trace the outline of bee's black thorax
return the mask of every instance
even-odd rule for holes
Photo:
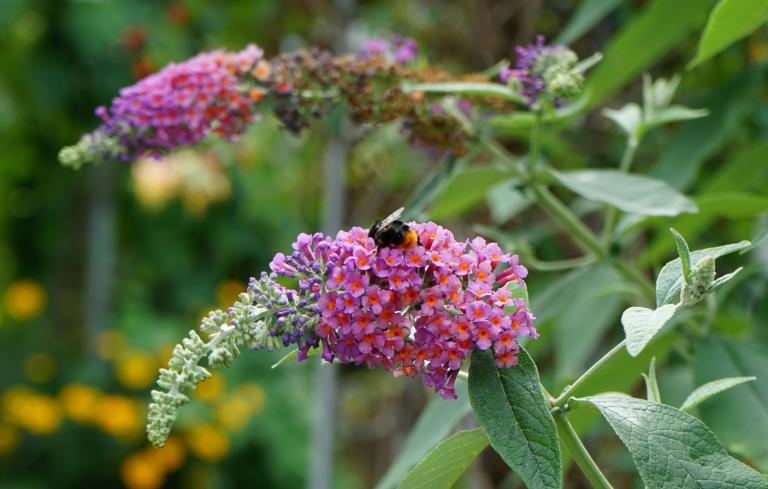
[[[398,219],[382,227],[379,220],[371,227],[368,235],[373,238],[378,247],[384,247],[400,246],[404,242],[410,227]]]

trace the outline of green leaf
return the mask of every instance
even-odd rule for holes
[[[647,345],[661,329],[673,316],[678,306],[674,304],[667,304],[655,310],[642,307],[631,307],[625,310],[621,317],[621,321],[625,331],[627,351],[633,356],[637,356]]]
[[[717,226],[720,221],[727,220],[732,226],[742,224],[733,221],[742,220],[743,224],[754,221],[755,216],[768,212],[768,198],[748,192],[718,192],[713,194],[701,195],[695,199],[699,209],[699,214],[680,216],[675,220],[675,227],[683,234],[690,237],[698,236],[713,226]],[[652,244],[645,251],[640,263],[654,263],[663,257],[667,256],[672,243],[662,234],[668,222],[659,222],[656,227],[659,234]],[[630,224],[632,226],[637,226],[644,221],[637,221]],[[740,251],[741,255],[748,252],[750,248],[746,248]]]
[[[750,251],[754,249],[764,241],[768,238],[768,221],[766,221],[763,226],[762,230],[757,233],[756,237],[752,240],[752,244],[747,248],[741,251],[740,254],[743,254]]]
[[[683,236],[673,228],[669,228],[675,240],[678,253],[681,263],[681,268],[683,277],[686,282],[690,282],[691,268],[691,260],[689,247]]]
[[[761,164],[768,158],[768,141],[760,142],[754,141],[734,154],[727,156],[727,160],[715,168],[705,181],[701,182],[702,195],[736,193],[746,191],[755,191],[765,198],[764,188],[768,183],[768,165]]]
[[[516,187],[520,183],[518,179],[509,179],[494,186],[486,195],[486,201],[491,213],[491,218],[494,223],[499,224],[505,223],[532,204],[532,198]]]
[[[768,20],[768,2],[764,0],[720,0],[711,13],[699,43],[699,47],[696,55],[689,65],[690,69],[700,64],[723,50],[733,43],[748,35]]]
[[[608,422],[630,452],[640,475],[648,489],[726,489],[768,489],[768,480],[758,472],[729,455],[704,423],[692,416],[667,405],[634,398],[620,394],[603,394],[573,401],[574,406],[585,402],[597,408]]]
[[[649,177],[630,174],[616,170],[581,170],[568,172],[551,172],[561,183],[573,191],[586,198],[611,205],[625,212],[643,215],[664,216],[674,216],[684,212],[696,213],[698,209],[695,204],[685,196],[662,181]]]
[[[683,343],[682,337],[674,331],[653,342],[637,357],[633,357],[623,348],[598,370],[572,394],[577,397],[581,397],[606,392],[624,392],[633,391],[642,373],[647,370],[650,361],[655,356],[660,363],[665,362],[671,352],[681,347]],[[599,418],[599,414],[591,410],[572,410],[568,416],[578,433],[585,433]]]
[[[494,83],[474,82],[448,82],[444,83],[421,83],[417,84],[403,83],[401,87],[404,93],[415,92],[425,92],[451,94],[458,94],[468,96],[483,96],[500,97],[520,103],[524,103],[524,99],[515,91],[506,85]]]
[[[298,355],[298,349],[294,349],[284,356],[271,366],[271,370],[277,368],[289,362],[296,360]],[[321,348],[314,348],[309,350],[307,354],[308,358],[319,355],[323,352]]]
[[[604,58],[588,79],[587,89],[591,91],[590,107],[594,107],[609,98],[628,82],[633,80],[645,69],[663,56],[670,50],[688,38],[690,32],[702,25],[709,8],[709,2],[698,0],[652,0],[639,15],[629,16],[630,22],[614,37],[604,53]]]
[[[730,340],[714,336],[710,336],[699,342],[694,353],[693,369],[695,383],[701,384],[725,377],[740,377],[757,376],[760,381],[748,383],[725,392],[699,406],[699,412],[703,421],[707,423],[727,448],[768,473],[768,390],[768,349],[754,341],[746,342]]]
[[[524,112],[520,111],[509,114],[490,116],[484,122],[493,132],[494,136],[499,137],[516,134],[533,126],[535,119],[535,115],[531,112]],[[586,91],[582,96],[565,106],[550,112],[545,113],[541,119],[541,123],[548,125],[568,120],[580,113],[587,108],[587,104],[589,100],[589,95]]]
[[[756,87],[761,85],[766,66],[761,65],[744,71],[716,88],[706,100],[698,104],[707,108],[710,113],[708,117],[692,121],[682,125],[677,134],[667,142],[659,159],[649,174],[663,180],[678,189],[686,189],[695,181],[702,165],[726,143],[741,126],[742,119],[753,112]],[[724,189],[734,189],[731,184]],[[707,1],[700,4],[706,5]]]
[[[510,178],[513,174],[508,170],[491,167],[481,167],[465,169],[454,174],[450,180],[443,188],[437,197],[428,213],[432,219],[444,219],[455,216],[477,204],[483,201],[487,192],[499,182]]]
[[[471,412],[466,382],[458,378],[455,385],[457,391],[458,399],[454,400],[445,400],[436,396],[431,400],[418,419],[410,432],[397,457],[377,484],[374,489],[390,489],[395,487],[398,482],[402,480],[408,471],[421,460],[453,430],[457,423]]]
[[[674,80],[669,82],[662,78],[651,84],[649,77],[645,87],[653,87],[646,90],[652,93],[644,94],[647,99],[643,108],[635,103],[630,103],[617,110],[607,108],[603,110],[603,114],[617,124],[631,140],[639,141],[647,131],[666,124],[701,118],[708,115],[708,111],[703,109],[693,109],[678,105],[668,106],[668,101],[664,97],[671,97],[677,84]]]
[[[550,335],[554,344],[554,353],[556,357],[555,375],[557,379],[573,379],[583,371],[607,331],[613,327],[624,303],[624,298],[616,291],[627,288],[627,284],[612,267],[604,265],[578,269],[563,275],[543,292],[533,296],[532,310],[536,312],[539,325],[554,321],[554,334]]]
[[[641,107],[635,103],[629,103],[619,109],[613,109],[607,108],[602,111],[603,115],[611,120],[619,126],[629,138],[637,138],[643,123],[643,113]]]
[[[680,410],[688,412],[706,400],[722,392],[731,388],[756,379],[753,375],[752,377],[733,377],[720,379],[709,382],[695,389],[686,399],[681,406]]]
[[[714,280],[711,286],[711,291],[725,284],[731,280],[739,273],[743,270],[743,267],[739,267],[739,268],[730,273],[717,278],[718,279]]]
[[[651,118],[644,122],[643,127],[644,131],[667,124],[702,118],[707,116],[710,113],[704,109],[694,109],[679,105],[673,105],[671,106],[656,110]]]
[[[454,174],[458,166],[457,159],[453,154],[446,158],[445,162],[432,171],[418,186],[406,201],[403,219],[408,220],[415,218],[423,211],[441,190]]]
[[[661,396],[657,379],[655,366],[656,364],[656,358],[652,357],[650,364],[648,374],[642,373],[646,386],[647,400],[654,402],[661,402]]]
[[[521,348],[519,354],[519,364],[511,368],[498,369],[491,351],[473,350],[469,374],[469,389],[470,401],[478,421],[485,430],[493,448],[530,489],[549,489],[562,487],[561,455],[555,423],[542,393],[536,366],[525,350]]]
[[[666,263],[659,273],[656,283],[656,294],[657,306],[660,306],[678,301],[683,280],[681,262],[679,258]],[[692,263],[696,263],[702,258],[706,256],[711,256],[717,258],[745,248],[749,246],[750,242],[745,240],[740,242],[691,252],[690,259]]]
[[[735,219],[754,216],[762,213],[768,211],[768,198],[749,192],[731,192],[719,192],[699,196],[696,200],[700,209],[700,213],[708,216],[727,217]]]
[[[576,11],[571,17],[565,27],[554,41],[555,44],[570,44],[584,34],[621,3],[621,0],[586,0],[580,3]]]
[[[482,428],[459,432],[446,439],[429,452],[427,456],[414,467],[398,485],[397,489],[450,489],[471,463],[488,444],[488,439]]]

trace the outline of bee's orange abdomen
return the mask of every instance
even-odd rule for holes
[[[418,235],[414,230],[409,228],[405,235],[405,236],[401,245],[402,248],[409,249],[415,247],[418,243]]]

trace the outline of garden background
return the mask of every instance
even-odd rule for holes
[[[567,43],[584,58],[599,50],[606,58],[588,76],[591,106],[616,108],[641,98],[640,73],[661,77],[682,76],[677,102],[710,111],[707,118],[666,126],[648,134],[636,158],[637,171],[661,178],[694,198],[701,212],[674,218],[649,218],[629,231],[634,243],[623,253],[651,277],[675,254],[670,225],[681,231],[694,249],[753,238],[765,224],[768,210],[768,103],[765,80],[768,40],[765,27],[694,70],[686,71],[713,3],[701,0],[595,1],[276,1],[3,0],[0,10],[0,282],[0,486],[10,488],[127,487],[131,489],[234,487],[294,488],[307,486],[318,473],[333,472],[333,488],[373,487],[391,465],[424,405],[434,396],[416,380],[394,380],[387,372],[336,366],[332,469],[312,467],[312,447],[324,446],[312,435],[325,392],[315,390],[317,360],[270,370],[280,353],[249,354],[201,386],[164,450],[150,449],[144,437],[145,408],[158,368],[166,363],[173,344],[211,308],[226,307],[277,251],[285,250],[299,232],[322,230],[341,209],[339,226],[366,225],[406,202],[417,184],[440,164],[440,154],[410,145],[395,123],[374,128],[352,128],[340,109],[297,137],[281,129],[269,113],[234,145],[215,140],[176,154],[171,161],[99,166],[76,172],[57,164],[57,152],[97,124],[92,108],[108,102],[121,88],[169,63],[215,47],[237,50],[254,41],[270,55],[312,45],[340,52],[357,50],[367,38],[403,34],[417,39],[421,56],[457,74],[486,69],[541,32],[550,40]],[[451,227],[460,238],[480,232],[519,254],[531,271],[528,282],[541,339],[530,347],[547,386],[562,387],[623,335],[618,318],[627,303],[613,292],[622,282],[610,268],[592,267],[575,272],[549,271],[543,262],[578,257],[578,250],[513,183],[481,168],[465,168],[442,188],[424,216]],[[698,314],[706,337],[691,347],[689,329],[664,336],[636,360],[624,355],[594,389],[642,389],[641,375],[653,355],[665,363],[658,371],[664,401],[678,406],[695,385],[721,377],[755,374],[759,380],[704,403],[699,413],[732,452],[763,472],[768,471],[768,339],[767,320],[768,250],[764,243],[748,255],[722,258],[726,272],[742,264],[746,270]],[[624,138],[597,109],[545,134],[542,154],[555,169],[615,168],[623,152]],[[595,416],[574,421],[616,487],[638,487],[629,454]],[[460,484],[467,488],[520,487],[498,456],[486,452]],[[513,154],[525,154],[527,132],[499,123],[494,128]],[[596,206],[560,188],[556,192],[588,220]],[[585,487],[581,474],[571,469],[565,487]],[[337,176],[326,169],[341,162]]]

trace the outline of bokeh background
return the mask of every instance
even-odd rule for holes
[[[667,228],[673,223],[698,248],[755,237],[768,211],[768,108],[765,79],[768,39],[764,28],[693,72],[685,72],[712,2],[701,0],[610,1],[524,0],[427,1],[203,0],[1,0],[0,9],[0,365],[0,487],[18,489],[94,487],[160,488],[305,487],[310,482],[311,424],[323,410],[314,388],[315,362],[270,369],[279,354],[247,354],[199,388],[164,450],[149,449],[143,430],[148,392],[175,342],[212,307],[226,307],[277,251],[285,250],[298,232],[320,230],[331,206],[342,206],[342,225],[364,225],[401,204],[438,162],[434,153],[409,146],[396,124],[362,130],[349,128],[341,109],[298,137],[282,132],[269,113],[235,144],[212,141],[178,153],[163,164],[146,161],[73,171],[57,164],[56,152],[98,124],[92,109],[109,101],[118,90],[170,62],[213,48],[239,49],[255,41],[270,55],[312,44],[337,51],[356,49],[365,38],[400,33],[417,39],[423,57],[456,73],[481,70],[514,53],[514,45],[530,42],[538,32],[567,41],[583,56],[606,49],[608,66],[595,75],[596,104],[617,107],[640,98],[639,72],[662,76],[683,73],[679,101],[711,110],[710,118],[653,131],[641,149],[636,165],[695,196],[703,212],[675,220],[651,219],[632,231],[628,255],[650,275],[674,254]],[[746,265],[742,278],[693,316],[708,338],[689,330],[667,338],[651,352],[665,360],[660,372],[663,396],[678,403],[702,380],[736,374],[768,375],[766,290],[768,254],[759,248],[748,255],[722,260],[729,266]],[[372,488],[388,467],[429,396],[417,381],[390,378],[388,373],[339,367],[334,412],[333,487]],[[530,289],[543,338],[532,347],[547,385],[562,386],[622,335],[618,320],[624,301],[609,294],[617,278],[605,268],[576,273],[539,271],[531,262]],[[577,256],[571,242],[509,184],[498,186],[479,199],[466,199],[467,188],[449,186],[433,216],[463,237],[480,230],[512,248],[550,260]],[[728,447],[751,464],[768,471],[768,387],[761,381],[724,396],[701,412]],[[544,152],[557,168],[615,167],[622,150],[623,138],[597,110],[545,136]],[[643,487],[633,477],[630,457],[604,424],[591,419],[577,424],[616,487]],[[518,487],[518,483],[492,453],[486,453],[460,484],[471,488]],[[637,389],[645,363],[626,361],[601,380],[605,387]],[[503,135],[512,152],[525,153],[525,135],[512,130]],[[343,161],[334,192],[322,168],[332,159]],[[589,220],[594,208],[564,192],[563,196]],[[586,487],[579,473],[570,471],[567,487]],[[745,430],[740,405],[750,405],[750,428]]]

